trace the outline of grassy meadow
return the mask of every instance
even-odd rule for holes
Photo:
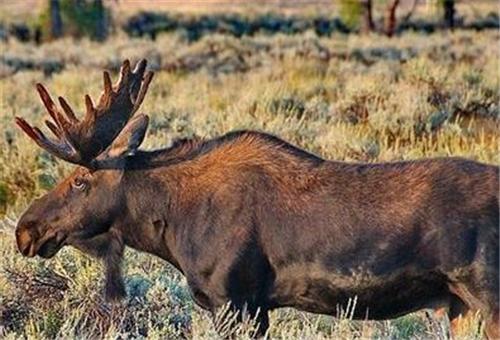
[[[458,30],[424,35],[409,32],[391,39],[378,35],[336,35],[319,38],[313,33],[235,38],[221,35],[207,36],[190,44],[179,34],[159,35],[156,41],[129,38],[119,32],[103,44],[85,40],[63,39],[38,46],[10,41],[0,43],[3,62],[0,69],[0,338],[10,339],[83,338],[183,338],[207,339],[218,338],[216,328],[224,331],[224,320],[219,320],[215,328],[208,314],[196,307],[190,299],[184,278],[166,263],[149,255],[127,249],[125,271],[128,298],[120,304],[112,305],[103,301],[101,263],[75,250],[66,248],[51,260],[25,259],[17,251],[14,240],[15,221],[32,199],[51,189],[73,167],[43,152],[14,126],[13,119],[17,115],[41,126],[46,114],[34,88],[35,83],[43,82],[54,96],[63,96],[82,113],[85,92],[96,98],[102,89],[102,68],[116,72],[123,58],[147,58],[156,74],[141,110],[152,118],[143,148],[151,149],[168,146],[175,138],[197,136],[209,138],[237,129],[255,129],[272,133],[326,158],[346,161],[381,162],[444,156],[458,156],[499,165],[499,32],[494,30],[479,32]],[[389,321],[351,322],[349,310],[335,318],[282,309],[272,312],[269,339],[449,339],[449,321],[424,311]],[[476,321],[472,319],[469,326],[461,329],[460,339],[475,338]],[[252,332],[251,322],[231,331],[239,338],[247,338]],[[30,61],[30,67],[23,66],[22,61]]]

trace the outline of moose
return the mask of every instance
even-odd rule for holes
[[[460,158],[445,158],[366,164],[325,160],[269,134],[255,131],[235,131],[209,140],[198,138],[176,140],[167,148],[151,151],[140,150],[149,122],[148,116],[138,112],[153,76],[143,59],[132,69],[129,61],[123,62],[118,81],[113,84],[109,72],[104,72],[104,89],[96,106],[89,95],[85,96],[86,113],[80,120],[62,96],[57,106],[43,85],[37,84],[36,88],[51,118],[45,122],[54,136],[50,137],[18,116],[15,122],[35,143],[56,157],[77,165],[76,169],[50,192],[33,202],[20,218],[15,233],[18,249],[24,256],[50,258],[67,244],[102,260],[105,265],[105,297],[114,302],[126,294],[120,266],[126,246],[158,256],[171,264],[186,277],[191,295],[196,304],[211,312],[228,303],[241,321],[246,314],[257,321],[257,336],[265,335],[269,325],[268,311],[281,307],[290,307],[309,312],[334,315],[355,297],[354,319],[390,319],[425,308],[446,308],[453,326],[468,313],[479,313],[482,317],[486,338],[499,338],[499,173],[498,167]]]

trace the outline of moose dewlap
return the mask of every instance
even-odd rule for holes
[[[480,312],[488,338],[499,338],[499,173],[496,167],[463,159],[449,158],[378,164],[355,164],[324,160],[269,134],[251,131],[233,132],[211,140],[180,140],[168,148],[145,152],[138,149],[145,136],[149,117],[137,113],[154,74],[146,71],[146,61],[142,59],[132,71],[128,61],[123,62],[118,82],[113,85],[108,73],[104,71],[104,91],[96,106],[89,96],[85,96],[86,113],[81,121],[61,96],[57,107],[43,85],[36,86],[51,119],[46,122],[53,135],[50,139],[39,129],[16,117],[16,122],[38,145],[59,158],[78,165],[72,174],[46,195],[34,201],[19,220],[16,235],[19,251],[26,256],[52,257],[66,244],[103,259],[106,265],[106,296],[113,300],[125,295],[120,266],[125,246],[157,255],[170,263],[186,276],[194,301],[211,312],[230,301],[240,320],[245,312],[259,322],[259,335],[269,327],[268,312],[275,308],[289,306],[305,311],[335,315],[339,306],[346,306],[350,298],[357,298],[354,317],[360,319],[384,319],[397,317],[423,308],[447,307],[453,326],[462,314]]]

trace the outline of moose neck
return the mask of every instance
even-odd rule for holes
[[[178,269],[182,271],[175,255],[175,240],[174,231],[169,221],[170,213],[169,208],[170,206],[169,201],[170,193],[164,179],[153,169],[147,170],[135,170],[125,171],[124,178],[124,185],[127,208],[127,212],[124,217],[124,221],[120,223],[120,228],[122,232],[124,243],[128,246],[137,250],[149,253],[168,261]]]

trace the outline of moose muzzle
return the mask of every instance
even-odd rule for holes
[[[16,240],[19,251],[25,256],[32,257],[38,255],[44,258],[49,258],[55,255],[64,245],[67,237],[62,233],[51,230],[47,230],[41,235],[36,227],[32,224],[19,224],[16,230]]]
[[[38,237],[38,235],[33,235],[33,233],[38,234],[35,229],[31,226],[23,224],[18,226],[15,232],[17,245],[20,252],[25,256],[32,257],[36,255],[35,241]]]

